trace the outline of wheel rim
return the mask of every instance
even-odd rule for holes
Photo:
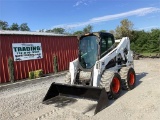
[[[128,75],[130,76],[129,79],[129,84],[132,85],[134,84],[135,80],[135,76],[133,72],[132,72]]]
[[[120,88],[120,82],[118,78],[116,76],[114,79],[113,77],[112,85],[112,89],[113,93],[118,93]]]

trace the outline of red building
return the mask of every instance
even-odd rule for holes
[[[34,32],[11,31],[2,31],[1,29],[0,34],[0,83],[1,83],[9,82],[9,76],[8,61],[9,57],[13,58],[14,62],[14,78],[15,80],[19,80],[24,79],[29,77],[29,72],[35,70],[42,69],[44,74],[52,73],[54,72],[53,61],[53,56],[57,56],[58,66],[58,71],[63,71],[68,69],[69,67],[69,62],[77,58],[77,54],[78,44],[77,37],[73,36],[68,36],[50,33]],[[14,45],[24,44],[28,45],[30,43],[41,45],[42,57],[43,58],[33,59],[26,60],[18,59],[14,59],[16,58],[14,57],[19,55],[14,55],[13,52],[14,50],[18,51],[19,50],[26,50],[24,49],[26,48],[22,49],[19,47],[14,47]]]

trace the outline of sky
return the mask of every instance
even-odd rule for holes
[[[149,30],[153,28],[160,28],[160,0],[0,0],[0,20],[5,21],[10,25],[13,23],[18,23],[19,25],[23,23],[27,23],[31,31],[37,31],[41,29],[52,29],[57,27],[61,27],[65,28],[69,32],[74,32],[78,30],[83,30],[83,28],[89,24],[93,26],[93,31],[106,30],[108,31],[113,30],[119,25],[121,20],[126,19],[130,20],[134,24],[133,29],[138,30]]]

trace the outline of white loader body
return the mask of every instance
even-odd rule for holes
[[[78,97],[96,100],[97,104],[95,108],[94,114],[96,114],[109,105],[109,99],[116,99],[120,96],[121,90],[130,90],[135,87],[136,79],[136,75],[134,70],[133,59],[133,53],[130,49],[130,41],[128,37],[124,37],[118,40],[115,40],[113,35],[109,33],[97,32],[81,35],[78,40],[79,41],[78,52],[78,58],[73,61],[69,63],[69,71],[66,75],[65,84],[57,83],[52,83],[48,91],[43,100],[43,104],[50,104],[59,102],[62,103],[61,105],[65,105],[69,103],[73,103],[74,95],[76,98]]]
[[[128,37],[123,37],[122,39],[116,40],[115,39],[115,43],[119,43],[118,46],[111,51],[99,60],[95,62],[97,63],[94,66],[94,70],[92,71],[94,71],[92,75],[93,79],[93,85],[94,87],[98,87],[99,85],[99,81],[100,83],[101,76],[105,69],[105,67],[108,63],[109,61],[115,57],[117,58],[119,58],[115,56],[117,56],[121,57],[123,60],[127,59],[126,67],[127,66],[129,66],[133,68],[134,67],[133,64],[133,53],[130,49],[130,41]],[[71,62],[70,61],[69,71],[71,74],[71,84],[74,84],[74,80],[75,82],[78,66],[78,59],[75,60]],[[108,69],[115,72],[118,72],[118,68],[119,70],[122,66],[117,64],[115,67],[111,68]],[[124,49],[126,49],[127,47],[128,54],[124,54]],[[111,82],[110,80],[109,82]]]

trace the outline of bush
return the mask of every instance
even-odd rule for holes
[[[14,62],[12,58],[10,57],[8,60],[8,64],[9,74],[9,78],[10,82],[14,82]]]
[[[43,71],[41,69],[39,70],[34,71],[35,77],[38,78],[43,76]]]
[[[39,70],[29,72],[29,78],[31,79],[38,78],[43,76],[43,70],[41,69]]]
[[[58,71],[58,65],[57,60],[57,56],[54,55],[53,58],[53,63],[54,69],[54,73],[57,73]]]
[[[34,79],[35,77],[34,71],[30,71],[29,73],[29,77],[30,79]]]

